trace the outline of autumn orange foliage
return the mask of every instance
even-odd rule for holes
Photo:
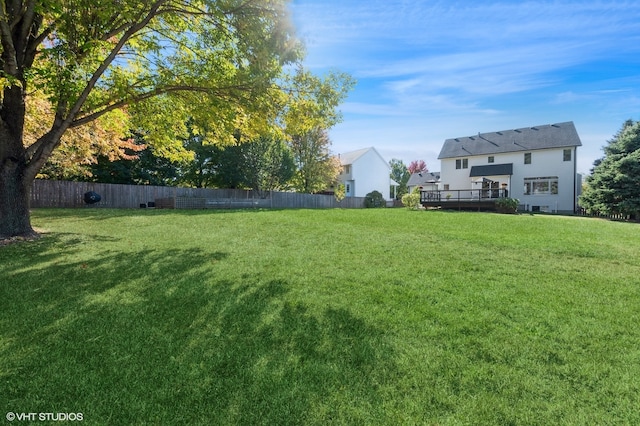
[[[137,158],[137,152],[144,150],[147,146],[135,144],[133,139],[129,137],[130,129],[129,117],[126,111],[119,110],[108,114],[83,126],[72,128],[63,135],[58,149],[54,151],[47,163],[38,177],[63,179],[71,177],[91,176],[89,165],[96,163],[99,156],[107,158],[111,161],[122,159],[132,160]],[[27,113],[25,119],[25,129],[24,140],[25,146],[31,145],[50,128],[54,117],[54,112],[50,102],[43,96],[36,93],[29,96],[27,100]]]

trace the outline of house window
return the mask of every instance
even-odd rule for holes
[[[570,149],[564,149],[563,152],[563,161],[571,161],[572,157],[572,150]]]
[[[494,156],[489,156],[488,159],[488,163],[494,163]]]
[[[351,187],[349,183],[348,182],[345,186],[345,190],[346,194],[350,194],[351,192]]]
[[[468,159],[464,158],[466,159],[456,159],[456,169],[467,169],[468,167]]]
[[[351,166],[349,165],[345,165],[343,168],[343,173],[346,174],[350,174],[351,172]]]
[[[547,194],[558,195],[558,176],[552,177],[546,177],[524,178],[524,195],[549,195]]]
[[[450,189],[450,185],[448,184],[444,184],[444,190],[447,191]]]
[[[531,153],[525,153],[524,156],[524,164],[531,164]]]

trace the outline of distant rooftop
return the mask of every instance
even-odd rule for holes
[[[370,146],[369,148],[365,148],[349,152],[339,154],[340,161],[342,165],[347,165],[352,164],[360,157],[371,149],[372,149]]]
[[[418,186],[426,184],[432,184],[440,181],[440,172],[421,172],[419,173],[413,173],[407,183],[407,186]]]
[[[461,157],[479,155],[486,155],[513,152],[566,147],[573,147],[582,145],[573,122],[559,123],[486,133],[478,133],[478,135],[454,138],[445,141],[440,153],[438,159]]]

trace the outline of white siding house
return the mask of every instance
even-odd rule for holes
[[[386,200],[390,200],[390,169],[389,165],[379,153],[373,147],[367,148],[338,155],[342,166],[341,172],[338,178],[340,182],[344,184],[347,197],[363,197],[375,190],[381,193]]]
[[[441,160],[441,190],[494,189],[506,190],[509,197],[519,199],[522,207],[527,211],[576,212],[579,184],[576,167],[577,147],[582,145],[573,122],[562,123],[479,134],[475,136],[446,139],[438,158]]]

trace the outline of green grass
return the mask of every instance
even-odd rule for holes
[[[42,210],[34,210],[32,223],[46,234],[38,241],[0,247],[0,411],[83,413],[83,424],[265,424],[348,424],[535,425],[640,424],[640,226],[634,224],[568,217],[441,212],[415,212],[402,209],[264,211]]]

